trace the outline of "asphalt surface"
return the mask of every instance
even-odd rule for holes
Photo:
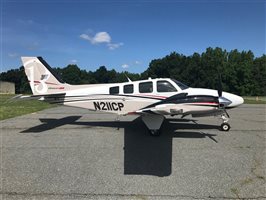
[[[2,178],[1,191],[1,199],[143,199],[262,199],[266,199],[266,163],[265,159],[266,135],[265,105],[244,105],[240,107],[229,111],[231,128],[229,132],[218,131],[221,120],[213,117],[199,118],[194,121],[169,118],[163,125],[162,135],[158,137],[151,137],[141,120],[130,117],[124,117],[117,121],[115,115],[91,112],[84,110],[66,107],[59,107],[7,120],[1,121],[1,174]]]

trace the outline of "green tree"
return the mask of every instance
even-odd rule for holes
[[[81,72],[78,66],[76,65],[68,65],[68,66],[62,69],[62,77],[64,81],[70,84],[81,84]]]
[[[251,95],[255,95],[266,96],[266,55],[263,55],[263,56],[254,60],[253,65],[251,71],[251,80],[253,83],[253,90],[251,94]]]

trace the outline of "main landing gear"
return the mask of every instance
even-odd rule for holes
[[[224,113],[223,115],[222,113],[221,118],[223,121],[223,122],[220,127],[221,127],[221,130],[224,131],[229,131],[231,127],[230,128],[229,122],[228,124],[229,119]]]
[[[159,136],[160,134],[160,129],[162,124],[164,120],[164,116],[160,115],[152,114],[144,114],[146,115],[142,115],[142,119],[145,124],[149,130],[151,135],[154,136]]]
[[[153,136],[159,136],[161,133],[160,129],[158,130],[148,130],[150,131],[150,135]]]

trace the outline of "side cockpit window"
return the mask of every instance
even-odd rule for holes
[[[133,89],[133,84],[128,84],[130,85],[124,85],[123,90],[124,94],[132,94],[134,92]]]
[[[166,81],[157,81],[157,92],[176,92],[177,90],[170,82]]]
[[[152,93],[153,91],[153,83],[151,82],[142,82],[144,83],[139,83],[139,92],[142,93]]]
[[[119,86],[114,86],[116,87],[110,87],[109,92],[109,94],[119,94]]]

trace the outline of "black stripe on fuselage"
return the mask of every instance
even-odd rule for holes
[[[146,107],[143,109],[154,107],[159,105],[168,104],[186,104],[202,106],[208,106],[217,107],[219,106],[219,102],[218,97],[216,97],[208,95],[194,95],[188,96],[187,93],[179,93],[181,94],[174,95],[166,99],[159,102],[157,102]],[[194,103],[204,103],[202,104],[192,104]],[[205,103],[210,103],[210,104],[204,104]],[[214,103],[216,104],[211,104],[212,103]]]
[[[199,106],[212,107],[219,107],[219,104],[193,104],[189,103],[185,105]]]

